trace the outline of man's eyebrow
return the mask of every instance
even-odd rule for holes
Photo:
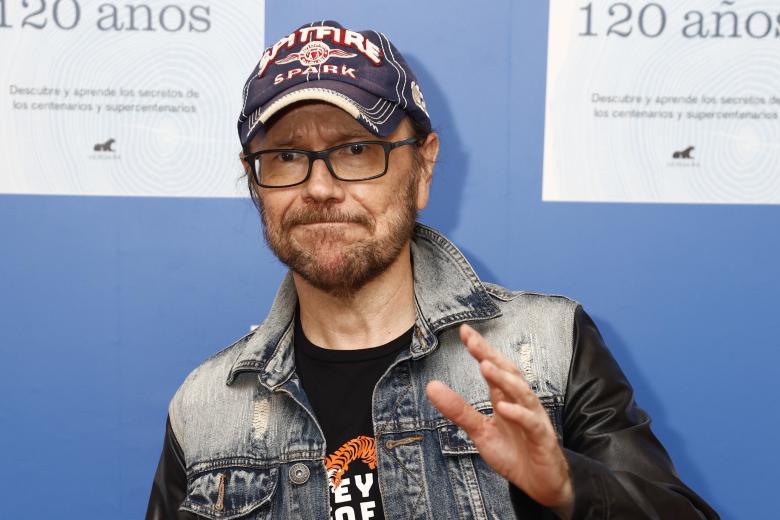
[[[342,139],[354,139],[369,140],[376,139],[376,137],[364,131],[354,130],[356,131],[346,132],[338,136]]]

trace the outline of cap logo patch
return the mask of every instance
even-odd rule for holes
[[[286,64],[298,59],[302,66],[315,66],[326,62],[330,57],[345,58],[351,58],[357,56],[357,54],[347,52],[341,49],[331,49],[326,43],[319,41],[313,41],[308,43],[297,53],[292,53],[282,59],[276,61],[277,64]]]
[[[261,78],[271,63],[284,64],[297,59],[306,67],[323,63],[330,57],[340,57],[344,58],[357,56],[340,49],[332,49],[322,41],[327,38],[335,44],[353,49],[367,58],[376,66],[381,65],[383,54],[380,48],[362,34],[342,28],[326,26],[316,26],[312,27],[304,27],[280,39],[272,46],[265,49],[258,66],[257,76]],[[290,49],[300,44],[305,44],[301,50],[290,54],[281,60],[275,61],[280,51],[284,48]]]

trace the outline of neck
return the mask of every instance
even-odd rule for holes
[[[354,349],[380,346],[396,338],[408,330],[414,323],[416,318],[410,247],[408,241],[398,257],[384,272],[348,297],[335,296],[312,286],[298,275],[293,273],[300,309],[300,317],[305,335],[313,343],[321,347],[335,349]]]

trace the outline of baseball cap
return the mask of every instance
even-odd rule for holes
[[[304,25],[265,49],[259,62],[244,85],[242,109],[238,119],[238,134],[244,150],[255,136],[265,131],[265,126],[274,114],[295,103],[314,100],[328,102],[348,112],[369,131],[375,135],[385,137],[392,133],[406,114],[429,132],[431,124],[420,87],[414,74],[400,53],[384,34],[373,30],[356,31],[348,30],[337,22],[324,20]]]

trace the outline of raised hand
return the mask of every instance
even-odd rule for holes
[[[501,475],[537,502],[552,509],[563,518],[569,518],[573,506],[574,496],[566,461],[547,413],[517,367],[508,359],[495,349],[476,331],[467,325],[460,325],[460,337],[471,355],[479,362],[480,370],[488,385],[494,412],[492,417],[481,414],[445,384],[439,381],[431,381],[425,390],[432,403],[446,417],[465,430],[486,462]]]

